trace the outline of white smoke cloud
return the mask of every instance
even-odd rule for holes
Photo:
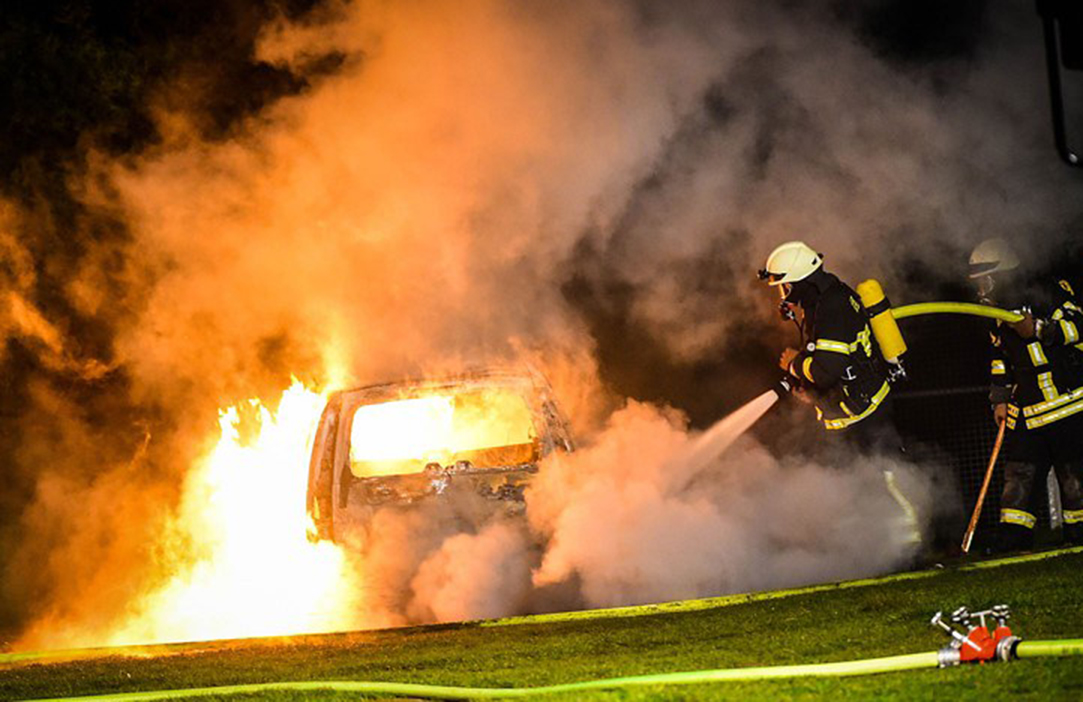
[[[523,529],[513,524],[501,521],[486,525],[477,535],[459,534],[446,539],[437,551],[422,563],[410,585],[414,596],[409,609],[412,620],[452,621],[475,618],[495,618],[522,610],[527,603],[530,590],[530,542]]]
[[[932,510],[932,486],[928,478],[907,463],[886,456],[864,456],[840,451],[833,465],[775,458],[752,439],[740,438],[740,427],[759,417],[771,403],[744,407],[728,432],[714,437],[713,447],[724,452],[707,458],[695,449],[701,445],[679,412],[632,401],[615,413],[593,443],[570,455],[555,455],[546,460],[527,492],[525,519],[511,520],[499,508],[484,509],[468,498],[411,512],[389,509],[377,513],[362,549],[365,577],[373,591],[393,594],[391,598],[377,598],[388,610],[389,620],[401,623],[462,620],[577,607],[608,607],[752,591],[880,574],[907,564],[916,556]],[[891,470],[912,514],[897,501],[886,484],[884,471]]]

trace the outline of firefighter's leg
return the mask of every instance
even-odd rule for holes
[[[908,461],[905,445],[895,425],[893,401],[889,398],[871,416],[846,430],[852,438],[853,444],[861,453],[882,455],[895,460]],[[899,536],[916,552],[922,544],[922,534],[921,525],[916,510],[894,472],[889,468],[884,468],[883,473],[886,489],[899,508],[897,522]]]
[[[1059,462],[1055,467],[1060,488],[1064,522],[1064,532],[1066,540],[1074,544],[1083,544],[1083,481],[1081,475],[1083,468],[1079,461]]]
[[[899,485],[894,472],[889,469],[884,469],[883,474],[887,490],[899,507],[899,515],[898,520],[899,532],[908,545],[916,551],[922,545],[922,534],[919,520],[915,508]]]
[[[1016,461],[1007,461],[1004,470],[1005,481],[1000,503],[1001,507],[998,535],[998,545],[1000,550],[1017,550],[1032,547],[1036,515],[1029,510],[1031,494],[1036,468],[1033,464]]]

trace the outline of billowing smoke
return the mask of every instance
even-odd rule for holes
[[[765,409],[751,404],[726,421],[711,447],[723,453],[704,453],[680,412],[632,401],[613,414],[590,446],[548,459],[527,492],[525,520],[512,518],[471,495],[460,495],[419,512],[388,508],[378,511],[357,548],[364,563],[360,578],[371,590],[383,623],[446,621],[575,608],[626,605],[790,586],[881,573],[908,563],[916,555],[933,507],[931,484],[927,476],[894,456],[858,455],[843,451],[824,462],[775,458],[755,441],[741,437],[739,424],[756,419]]]
[[[769,299],[751,277],[774,243],[806,237],[847,280],[880,276],[896,299],[926,296],[906,286],[911,267],[947,277],[971,243],[988,236],[1060,235],[1079,221],[1078,178],[1058,165],[1047,145],[1040,52],[1027,11],[1004,7],[980,17],[983,41],[924,70],[892,57],[863,25],[807,3],[488,2],[331,3],[302,23],[282,20],[264,28],[258,57],[285,70],[303,71],[337,57],[307,88],[267,106],[210,140],[200,128],[202,93],[188,75],[155,96],[158,143],[122,158],[98,149],[70,184],[86,214],[75,223],[8,206],[0,213],[1,332],[64,382],[29,382],[20,391],[9,452],[19,484],[32,484],[26,503],[5,504],[3,596],[19,627],[48,614],[52,626],[89,629],[120,616],[135,595],[161,583],[151,552],[166,516],[177,508],[181,478],[211,439],[217,407],[282,391],[292,376],[334,387],[529,355],[549,372],[588,448],[548,470],[530,495],[530,526],[437,514],[424,524],[400,515],[377,516],[380,535],[363,560],[380,568],[364,623],[430,620],[698,595],[883,571],[907,557],[894,526],[884,521],[882,459],[855,462],[851,469],[780,461],[747,441],[683,481],[670,472],[689,440],[678,415],[633,401],[603,422],[615,395],[600,382],[620,364],[650,378],[651,393],[664,399],[669,388],[645,361],[646,348],[690,365],[774,338]],[[750,397],[763,368],[734,367],[718,390],[697,385],[681,397],[729,409]],[[65,226],[79,236],[79,255],[64,261],[42,253]],[[47,301],[86,323],[69,328],[43,313]],[[65,270],[62,288],[43,291],[39,271]]]

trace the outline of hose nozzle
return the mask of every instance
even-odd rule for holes
[[[790,376],[787,375],[782,377],[779,381],[772,386],[772,390],[778,395],[779,399],[784,399],[793,393],[796,385],[794,379]]]

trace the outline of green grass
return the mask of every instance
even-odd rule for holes
[[[687,670],[837,661],[931,650],[942,646],[946,639],[927,624],[932,613],[966,604],[974,609],[1005,602],[1013,608],[1015,632],[1028,639],[1083,638],[1083,553],[1054,558],[1015,563],[997,568],[950,569],[853,587],[831,587],[775,598],[721,598],[659,608],[637,608],[577,616],[519,619],[506,626],[476,623],[299,638],[151,648],[136,656],[130,651],[84,653],[74,660],[0,658],[0,699],[23,699],[281,681],[322,680],[373,680],[481,687],[533,686],[592,679]],[[810,679],[638,689],[561,696],[556,699],[763,699],[831,697],[850,699],[936,699],[999,696],[1083,700],[1083,661],[1082,657],[1038,660],[838,679]],[[270,692],[219,699],[312,700],[313,693]],[[315,696],[322,700],[357,698],[353,695],[327,692]]]

